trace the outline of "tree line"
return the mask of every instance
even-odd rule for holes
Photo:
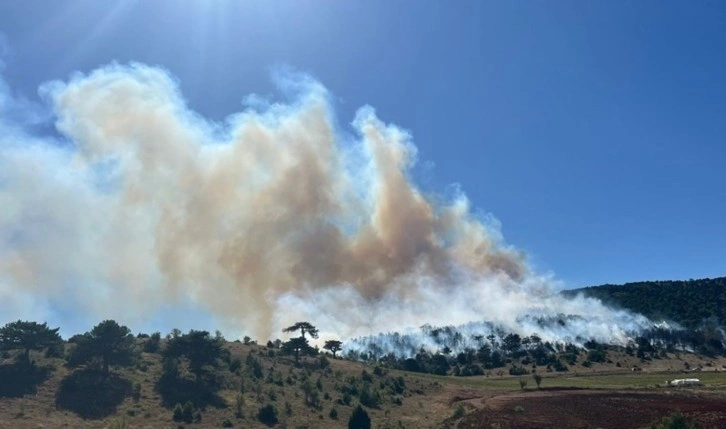
[[[663,320],[675,322],[688,329],[697,329],[705,324],[709,325],[726,326],[726,277],[712,279],[708,278],[695,280],[679,281],[649,281],[629,283],[622,285],[615,285],[609,284],[565,291],[563,295],[570,296],[582,295],[599,299],[606,304],[642,314],[653,320]]]

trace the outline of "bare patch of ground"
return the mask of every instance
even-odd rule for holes
[[[726,428],[726,400],[723,396],[704,393],[663,389],[648,391],[607,391],[583,389],[557,389],[505,394],[481,398],[472,398],[464,400],[469,407],[474,406],[478,409],[469,413],[458,422],[456,428],[487,429],[534,429],[538,428],[617,429],[642,428],[652,422],[677,411],[699,422],[705,428]]]

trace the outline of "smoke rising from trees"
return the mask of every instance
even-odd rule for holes
[[[43,109],[13,97],[10,90],[0,85],[0,253],[0,311],[9,319],[29,317],[53,320],[114,318],[132,326],[153,318],[158,309],[191,306],[212,313],[224,331],[232,335],[251,334],[263,340],[277,336],[282,328],[297,320],[309,320],[321,329],[321,338],[357,336],[423,325],[451,325],[487,319],[527,335],[539,329],[529,316],[576,315],[572,323],[548,330],[548,337],[585,333],[601,340],[622,341],[628,331],[647,325],[647,319],[610,310],[593,299],[565,299],[556,295],[552,278],[533,272],[522,253],[503,242],[495,222],[475,217],[465,194],[427,195],[410,179],[417,159],[411,134],[378,118],[371,106],[359,109],[349,129],[338,124],[330,94],[321,84],[303,75],[287,75],[279,82],[284,93],[293,94],[288,100],[232,114],[223,122],[209,121],[188,108],[174,78],[163,69],[134,64],[105,66],[90,73],[43,85],[40,91],[54,119],[57,136],[29,131],[26,122],[10,118],[44,118]]]

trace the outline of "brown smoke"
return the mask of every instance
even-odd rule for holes
[[[481,283],[461,289],[461,278],[492,279],[487,286],[516,293],[531,275],[521,254],[502,245],[495,232],[473,217],[465,197],[458,195],[449,201],[424,195],[411,181],[409,174],[417,156],[408,133],[378,120],[370,107],[361,109],[353,123],[356,139],[345,138],[337,130],[326,91],[312,82],[303,97],[288,104],[276,104],[261,112],[246,111],[219,125],[204,120],[187,108],[173,79],[162,70],[141,65],[107,67],[45,88],[57,116],[57,129],[73,143],[72,151],[43,144],[2,149],[2,162],[12,179],[1,192],[18,210],[3,217],[4,226],[17,229],[27,237],[22,246],[5,243],[1,249],[0,278],[10,285],[9,291],[31,291],[35,301],[59,300],[71,294],[84,311],[100,316],[147,318],[161,303],[190,302],[209,310],[228,328],[273,339],[279,327],[299,317],[315,321],[327,307],[316,306],[316,300],[335,299],[342,313],[337,322],[351,325],[342,331],[353,333],[375,306],[404,306],[426,299],[444,300],[453,293],[480,294]],[[303,308],[282,308],[287,298],[309,303]],[[406,322],[425,323],[429,313],[405,318]],[[33,213],[44,221],[34,224],[28,214]],[[67,277],[73,285],[60,286]]]

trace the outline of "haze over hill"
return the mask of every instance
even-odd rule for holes
[[[625,315],[640,314],[652,320],[647,328],[627,331],[625,337],[618,340],[615,344],[632,347],[636,344],[646,347],[655,343],[672,351],[679,350],[697,351],[701,353],[720,355],[726,347],[726,278],[715,278],[684,281],[655,281],[631,283],[623,285],[605,285],[561,291],[561,295],[570,299],[595,298],[611,308],[621,310]],[[592,331],[571,328],[580,324],[588,325],[588,318],[580,315],[551,313],[544,315],[525,315],[518,318],[519,326],[512,327],[487,321],[474,321],[461,325],[432,326],[426,325],[416,329],[384,333],[356,338],[348,343],[347,350],[378,357],[390,354],[400,357],[416,356],[422,348],[431,353],[439,353],[444,349],[457,353],[479,349],[486,344],[505,343],[513,334],[524,336],[534,334],[538,337],[544,333],[555,332],[555,335],[545,335],[545,340],[582,347],[592,340],[601,341]]]
[[[204,119],[187,107],[176,80],[165,70],[140,64],[111,65],[69,79],[47,83],[40,90],[48,106],[36,106],[12,97],[10,89],[3,89],[0,147],[0,206],[0,307],[8,320],[30,315],[66,326],[112,317],[134,327],[162,311],[183,314],[191,307],[211,314],[218,328],[233,336],[248,333],[263,339],[277,336],[281,328],[296,320],[312,320],[328,335],[348,337],[429,324],[446,325],[488,320],[527,335],[534,329],[547,340],[580,336],[622,344],[628,332],[650,326],[646,318],[607,308],[594,299],[566,299],[557,294],[557,281],[532,270],[522,252],[504,243],[494,217],[475,215],[465,194],[455,187],[446,195],[426,195],[412,181],[410,173],[417,157],[410,133],[378,119],[372,107],[361,107],[352,123],[352,134],[338,123],[326,88],[304,74],[280,73],[276,78],[285,101],[249,97],[250,105],[221,124]],[[30,132],[26,123],[45,116],[53,117],[60,136]],[[544,328],[527,318],[562,314],[575,316],[567,326]]]

